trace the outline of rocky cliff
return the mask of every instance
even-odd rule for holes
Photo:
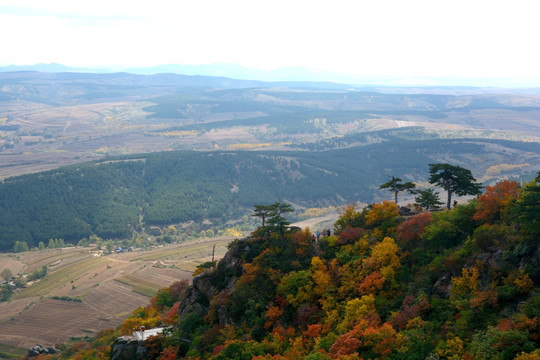
[[[251,249],[249,241],[245,240],[238,240],[231,244],[229,250],[219,262],[215,268],[209,269],[195,277],[194,278],[191,286],[187,291],[181,302],[178,310],[179,316],[179,322],[191,313],[198,313],[204,315],[208,310],[210,300],[220,293],[232,291],[235,283],[242,273],[245,255],[249,253]],[[226,313],[225,309],[220,309],[219,312],[220,323],[230,323],[229,317]]]

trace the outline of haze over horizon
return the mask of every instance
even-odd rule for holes
[[[353,79],[370,78],[435,79],[499,79],[503,82],[540,87],[540,51],[535,45],[534,36],[540,32],[540,25],[536,20],[537,3],[533,1],[500,2],[476,1],[434,2],[429,0],[362,2],[339,0],[331,3],[299,1],[289,2],[281,0],[265,3],[242,0],[186,2],[159,0],[149,3],[141,1],[112,1],[97,0],[91,3],[56,0],[44,2],[36,0],[4,0],[0,6],[0,31],[5,34],[0,41],[3,50],[0,66],[57,63],[72,67],[87,68],[112,67],[122,69],[149,67],[166,64],[205,65],[220,63],[233,63],[249,69],[271,70],[299,67],[322,73],[346,74]]]

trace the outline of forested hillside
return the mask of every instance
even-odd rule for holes
[[[335,224],[332,234],[313,242],[311,229],[296,230],[281,228],[285,213],[270,212],[270,217],[277,217],[279,221],[269,221],[250,236],[231,243],[227,255],[216,265],[207,263],[201,267],[191,286],[178,282],[160,291],[147,307],[137,309],[121,328],[103,331],[94,343],[81,342],[65,348],[63,355],[52,355],[50,359],[104,359],[109,357],[113,339],[140,326],[172,325],[171,329],[146,341],[145,350],[149,359],[310,359],[508,359],[527,360],[540,358],[540,252],[537,241],[540,234],[540,172],[534,180],[522,186],[516,182],[505,180],[487,188],[478,198],[445,211],[420,213],[406,217],[400,216],[396,204],[386,201],[374,204],[359,211],[350,206]]]
[[[448,161],[471,168],[477,177],[489,182],[501,177],[513,176],[520,180],[530,180],[540,165],[540,144],[495,140],[469,139],[432,139],[423,131],[412,127],[399,130],[385,130],[334,139],[330,146],[327,139],[313,144],[311,149],[327,149],[319,151],[275,151],[245,152],[241,151],[173,152],[133,155],[74,165],[51,171],[6,179],[0,186],[0,250],[12,249],[15,241],[24,241],[31,247],[58,237],[72,244],[93,234],[103,238],[128,238],[144,231],[150,226],[164,226],[208,219],[217,225],[247,214],[253,204],[287,201],[299,206],[314,207],[345,204],[358,201],[370,203],[388,195],[376,190],[391,175],[400,173],[408,181],[426,181],[429,163]]]

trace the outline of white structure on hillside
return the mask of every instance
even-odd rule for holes
[[[151,329],[147,329],[135,331],[133,332],[133,336],[137,338],[137,340],[146,340],[148,337],[157,335],[162,333],[164,328],[155,328]]]

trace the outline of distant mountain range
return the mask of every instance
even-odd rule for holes
[[[0,72],[27,71],[50,72],[77,72],[104,73],[125,72],[134,74],[145,75],[167,73],[224,77],[245,80],[255,80],[273,82],[292,81],[297,82],[301,81],[314,82],[330,82],[355,85],[402,86],[463,86],[509,88],[540,88],[540,78],[465,78],[443,77],[428,77],[366,76],[360,77],[348,74],[298,67],[284,67],[271,70],[265,70],[245,67],[234,63],[222,63],[191,65],[166,64],[149,67],[142,67],[134,68],[115,66],[85,67],[72,67],[56,63],[40,64],[31,65],[16,65],[0,66]]]

